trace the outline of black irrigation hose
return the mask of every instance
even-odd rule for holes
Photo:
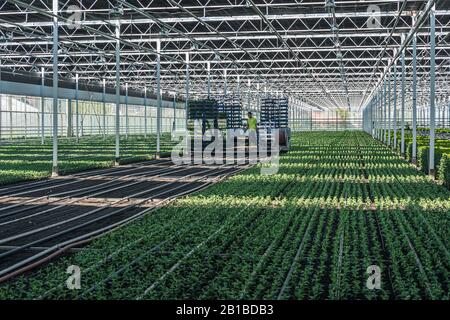
[[[160,192],[140,201],[136,203],[119,209],[105,215],[61,231],[43,238],[31,242],[0,254],[0,258],[5,257],[27,248],[62,235],[107,218],[140,205],[153,199],[157,196],[186,187],[186,185],[181,185],[181,186]],[[5,243],[22,238],[72,221],[111,207],[112,204],[96,209],[70,219],[61,221],[52,225],[37,229],[5,239],[0,240],[0,243]],[[115,203],[123,202],[134,196],[150,192],[149,190],[145,190],[117,201]],[[153,188],[153,190],[177,183],[178,182],[170,182],[163,185]],[[203,179],[209,175],[204,175],[189,183],[193,183]],[[217,168],[208,168],[205,172],[209,172]],[[199,173],[193,173],[182,178],[186,178]],[[230,168],[226,168],[220,171],[226,171]],[[2,275],[4,271],[0,271],[0,275]]]
[[[61,180],[63,183],[52,186],[51,187],[55,188],[59,188],[65,186],[72,185],[70,184],[80,183],[86,180],[93,180],[93,178],[99,178],[107,176],[107,174],[102,175],[95,175],[90,177],[78,179],[74,181],[71,181],[64,183],[64,180]],[[48,198],[57,196],[68,193],[76,192],[82,190],[88,189],[93,187],[85,187],[87,188],[76,189],[72,191],[67,191],[49,195],[43,196],[36,198],[28,200],[30,201],[23,202],[18,205],[20,205],[25,203],[34,202],[34,201]],[[49,189],[49,187],[40,188],[29,190],[30,191],[21,192],[9,195],[1,196],[0,199],[3,199],[13,197],[21,196],[25,194],[32,193]],[[135,174],[131,174],[114,178],[107,182],[111,182],[116,181],[121,179],[138,175],[139,173]],[[118,171],[118,173],[122,173],[139,170],[146,167],[144,165],[139,167],[134,167],[130,169],[126,170]],[[0,211],[4,211],[4,210],[16,207],[17,205],[11,205],[11,206],[0,208]],[[155,170],[148,173],[158,172],[158,170]]]
[[[70,247],[72,243],[77,242],[88,242],[96,236],[101,236],[110,230],[118,228],[127,224],[158,208],[165,203],[169,201],[177,198],[205,188],[212,183],[207,181],[202,185],[180,193],[173,195],[166,199],[162,200],[150,208],[148,208],[130,217],[87,234],[82,235],[73,239],[68,240],[62,243],[59,243],[39,253],[17,263],[0,271],[0,283],[5,281],[13,276],[24,272],[28,270],[27,266],[17,271],[17,269],[53,251],[58,250],[55,254],[56,257],[58,253],[62,253]],[[77,226],[64,230],[53,236],[52,238],[71,231],[80,227],[81,226]],[[117,211],[111,213],[106,216],[95,219],[100,220],[106,218],[118,213]],[[35,262],[36,266],[48,260],[48,258],[44,258],[39,261]],[[122,211],[136,206],[140,204],[134,204],[134,205],[122,208],[118,211]],[[33,246],[36,242],[36,241],[31,244],[26,245],[26,247]],[[197,180],[207,177],[209,175],[205,175]],[[232,173],[235,173],[244,169],[239,169]],[[89,225],[92,221],[84,223]],[[38,242],[47,241],[41,239],[41,241],[37,240]],[[225,171],[231,169],[226,167]],[[10,272],[16,270],[12,275]],[[167,193],[166,191],[160,194]],[[230,173],[225,176],[231,175]]]
[[[12,215],[21,213],[41,207],[56,203],[84,194],[89,190],[94,189],[97,191],[106,189],[108,190],[89,194],[79,199],[72,200],[71,202],[36,213],[27,217],[30,217],[53,211],[65,207],[70,204],[109,192],[118,190],[141,183],[145,181],[141,180],[129,183],[125,180],[120,180],[122,179],[136,176],[137,178],[142,177],[148,177],[152,178],[159,177],[181,171],[188,170],[188,168],[184,168],[177,170],[170,170],[175,166],[170,166],[170,167],[150,172],[144,175],[133,174],[122,177],[97,185],[70,191],[66,191],[58,194],[50,195],[53,197],[63,194],[72,193],[72,194],[48,203],[35,205],[31,207],[27,207],[0,215],[0,219]],[[0,210],[1,211],[21,206],[26,203],[34,202],[37,200],[47,199],[51,197],[47,196],[42,196],[40,197],[2,208]],[[164,174],[152,175],[148,176],[148,174],[152,174],[162,172]],[[107,189],[118,185],[118,187],[111,189]],[[0,226],[6,224],[0,222]],[[119,182],[115,184],[109,185],[114,182]]]
[[[134,219],[116,227],[114,230],[132,222],[143,217],[147,213],[157,209],[162,205],[170,203],[179,198],[192,193],[200,191],[206,188],[211,184],[219,182],[223,180],[229,176],[237,173],[247,169],[248,167],[243,168],[239,168],[232,172],[226,174],[222,176],[217,180],[215,182],[207,183],[204,185],[188,190],[172,196],[162,201],[157,205],[149,210],[140,214]],[[103,264],[115,255],[129,246],[140,242],[146,237],[141,237],[141,238],[118,249],[110,254],[106,257],[90,266],[84,271],[87,272],[96,267]],[[61,254],[62,253],[67,250],[77,245],[81,245],[112,231],[112,230],[107,231],[107,232],[89,239],[81,241],[71,245],[59,250]],[[63,283],[59,285],[51,288],[37,298],[42,299],[48,295],[51,292],[58,288],[62,287],[65,284]],[[24,268],[17,271],[11,277],[24,272],[30,270],[30,268]],[[194,222],[184,229],[188,229],[196,223]],[[47,258],[46,259],[42,259],[42,263],[49,260]],[[4,278],[0,278],[0,284],[3,280],[4,282]],[[177,232],[172,238],[180,234]],[[38,261],[34,265],[39,266]],[[59,255],[56,252],[53,256]],[[116,271],[115,273],[119,274],[120,272]]]
[[[17,194],[9,194],[10,190],[20,189],[20,191],[32,189],[25,193],[32,192],[40,190],[34,190],[31,188],[38,187],[46,186],[47,189],[49,184],[62,182],[64,183],[64,179],[46,179],[33,182],[25,182],[18,185],[13,185],[5,187],[0,189],[0,198],[1,198],[23,194],[22,192]],[[102,169],[90,170],[88,172],[69,175],[65,176],[66,179],[75,178],[82,178],[87,176],[91,177],[90,174],[97,172],[114,172],[115,170],[118,172],[126,172],[132,170],[136,170],[148,164],[156,164],[161,162],[172,161],[170,160],[153,159],[148,161],[136,163],[136,165],[130,168],[125,166],[121,167],[114,167]],[[65,185],[65,184],[57,184],[53,187],[57,187]],[[94,176],[103,176],[103,174],[98,174]],[[76,183],[77,181],[73,182]]]
[[[157,250],[166,243],[177,237],[181,234],[189,230],[194,226],[195,226],[198,221],[199,220],[195,220],[195,221],[191,223],[183,229],[176,232],[170,237],[160,242],[131,261],[117,270],[112,273],[108,276],[99,282],[97,282],[87,290],[82,293],[82,296],[98,288],[99,284],[106,283],[116,276],[120,274],[132,265],[137,263],[146,257],[151,253]],[[240,169],[236,171],[241,171]]]
[[[89,211],[77,216],[48,225],[47,226],[32,230],[13,236],[0,240],[0,244],[8,243],[14,240],[20,239],[52,228],[60,226],[72,221],[78,220],[85,217],[112,207],[114,205],[128,200],[134,197],[156,190],[178,183],[178,180],[173,182],[169,182],[155,187],[151,189],[144,190],[116,201],[108,204],[102,207]],[[43,242],[40,240],[36,240],[30,245],[25,245],[0,254],[0,258],[8,256],[20,250],[24,247],[24,248]],[[149,201],[151,199],[156,197],[153,195],[132,205],[124,207],[120,209],[114,213],[119,213],[123,211],[123,209],[129,209]],[[194,173],[189,175],[182,177],[182,179],[190,177],[200,173]],[[202,176],[191,182],[192,183],[202,179],[206,176]],[[182,187],[185,187],[185,184],[180,186],[169,190],[176,190]],[[204,171],[208,172],[217,168],[209,168]],[[155,195],[167,193],[167,190]],[[105,217],[99,217],[100,220]],[[93,221],[97,221],[95,218]],[[105,216],[112,215],[109,214]],[[91,222],[88,221],[90,225]]]

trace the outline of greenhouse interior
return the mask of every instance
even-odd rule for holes
[[[276,315],[283,307],[275,301],[334,300],[450,300],[450,1],[426,0],[155,0],[151,1],[129,0],[5,0],[0,2],[0,300],[176,300],[176,314],[210,316],[215,312],[230,315]],[[230,301],[235,304],[212,310],[206,302]],[[204,301],[204,307],[194,307],[191,301]]]

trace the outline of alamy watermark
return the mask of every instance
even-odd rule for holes
[[[381,11],[380,7],[376,5],[371,5],[367,7],[367,12],[371,14],[366,23],[368,29],[369,28],[375,29],[381,27],[381,14],[380,16]]]
[[[379,266],[375,265],[371,265],[367,268],[366,273],[370,275],[369,276],[366,282],[366,287],[370,290],[380,290],[381,288],[381,269]]]
[[[71,30],[80,29],[81,27],[82,16],[82,12],[81,8],[76,5],[71,5],[67,8],[66,12],[69,16],[67,19],[67,28]]]
[[[174,131],[172,135],[172,141],[180,142],[173,147],[171,154],[172,162],[177,165],[186,164],[192,164],[221,165],[226,164],[231,165],[236,164],[240,165],[261,163],[261,175],[272,175],[278,173],[279,167],[279,160],[280,146],[279,141],[280,133],[280,129],[267,129],[251,130],[245,131],[241,129],[227,129],[224,136],[222,131],[218,129],[210,129],[202,132],[201,126],[196,124],[193,131],[183,130]]]
[[[71,265],[67,268],[66,273],[71,275],[66,279],[66,285],[69,290],[77,290],[81,289],[81,269],[79,266],[75,265]]]

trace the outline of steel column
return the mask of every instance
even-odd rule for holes
[[[13,127],[12,123],[13,123],[12,100],[12,96],[10,95],[6,98],[8,98],[9,104],[9,121],[10,125],[9,126],[10,136],[10,140],[13,141]]]
[[[406,75],[405,56],[405,50],[407,49],[404,49],[401,54],[402,72],[401,90],[402,94],[401,109],[401,154],[404,158],[405,154],[405,111],[406,93],[405,84],[406,86],[405,79]],[[402,42],[405,41],[405,36],[406,35],[402,34]]]
[[[383,93],[383,136],[383,141],[386,145],[387,141],[387,82],[386,78],[384,78]]]
[[[434,177],[435,173],[435,126],[436,92],[436,86],[435,82],[436,76],[436,68],[435,63],[436,57],[435,46],[436,48],[435,33],[435,6],[434,4],[429,14],[430,22],[430,131],[429,170],[429,174]]]
[[[59,9],[58,8],[59,4],[58,0],[53,0],[53,14],[55,15],[53,18],[53,76],[53,134],[53,153],[52,176],[54,177],[59,175],[58,162],[58,19],[57,17]]]
[[[412,132],[413,136],[412,147],[412,162],[415,166],[417,163],[417,37],[415,34],[413,38],[412,67],[413,76],[412,91]]]
[[[116,41],[115,53],[116,75],[115,73],[116,79],[116,100],[115,121],[115,165],[118,166],[120,162],[120,39],[119,41],[120,33],[120,26],[119,22],[116,26],[115,32],[117,40]]]
[[[76,124],[76,138],[77,144],[79,141],[80,134],[79,127],[79,86],[79,77],[77,73],[75,76],[76,83],[75,96],[75,104],[76,120],[75,118]]]
[[[390,146],[391,146],[391,85],[392,75],[391,70],[389,70],[388,77],[389,81],[388,88],[388,113],[387,111],[388,119],[388,138],[387,145]]]
[[[144,87],[144,138],[147,138],[147,87]]]
[[[382,142],[383,138],[383,87],[380,87],[379,91],[378,104],[379,104],[378,111],[378,140]]]
[[[129,133],[129,118],[128,101],[128,83],[126,83],[125,86],[125,112],[126,130],[126,139],[128,139]]]
[[[41,121],[40,121],[41,145],[45,145],[45,113],[44,115],[45,109],[45,100],[44,96],[45,80],[45,72],[43,66],[41,69],[41,102],[40,117]],[[1,123],[1,118],[0,121]]]
[[[394,68],[394,78],[393,93],[394,95],[393,100],[394,98],[393,105],[393,136],[394,134],[393,141],[393,149],[396,150],[397,148],[397,99],[397,62],[395,62],[393,66]]]
[[[1,66],[2,68],[1,59],[0,62],[0,144],[1,146],[2,138],[2,89],[1,72]]]
[[[161,110],[162,106],[161,87],[161,58],[160,54],[161,50],[161,43],[159,39],[157,41],[157,80],[156,78],[157,84],[157,119],[156,117],[157,125],[157,139],[156,154],[156,158],[160,157],[160,148],[161,126]]]
[[[186,74],[185,93],[186,97],[185,106],[185,129],[187,132],[188,128],[188,115],[189,95],[189,80],[190,82],[189,76],[190,72],[189,71],[189,52],[186,52],[185,56],[186,66]]]
[[[175,131],[176,129],[176,94],[174,91],[173,98],[173,114],[174,118],[173,123],[173,127],[172,131]]]
[[[103,79],[103,83],[102,100],[102,108],[103,116],[102,114],[103,130],[103,139],[106,140],[106,83],[105,79]]]
[[[72,99],[68,99],[67,102],[67,131],[66,136],[69,137],[73,137],[73,112],[72,103]]]
[[[1,68],[2,64],[0,59],[0,144],[1,146],[2,134],[2,89],[1,72]]]
[[[224,78],[224,98],[226,98],[228,93],[227,82],[227,69],[224,69],[224,74],[223,72]]]
[[[249,78],[247,81],[247,89],[248,87],[247,94],[247,105],[248,111],[251,111],[251,97],[250,93],[251,81]]]
[[[207,61],[207,93],[208,99],[211,99],[211,66],[210,61]]]

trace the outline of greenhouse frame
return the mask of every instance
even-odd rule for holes
[[[259,300],[256,314],[266,314],[271,300],[449,300],[450,280],[450,1],[444,0],[106,0],[0,0],[0,300],[52,299],[216,301]],[[234,315],[245,315],[252,307],[233,309]]]

